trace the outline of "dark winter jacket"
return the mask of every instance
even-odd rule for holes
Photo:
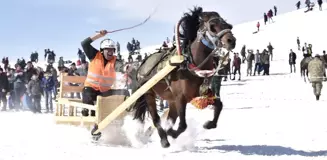
[[[35,79],[31,80],[30,80],[27,87],[27,93],[31,95],[39,95],[43,94],[43,90],[41,85],[41,81],[39,79],[33,80]]]
[[[242,58],[238,57],[235,56],[233,60],[233,66],[235,69],[239,69],[241,66],[241,59]]]
[[[270,55],[267,53],[263,53],[261,57],[262,59],[261,60],[263,64],[270,64]]]
[[[272,45],[268,45],[267,48],[270,54],[272,53],[274,48],[273,47]]]
[[[42,87],[44,91],[53,91],[55,84],[54,80],[52,76],[47,77],[49,78],[44,77],[42,80]]]
[[[37,73],[37,70],[33,67],[30,68],[25,71],[25,82],[28,83],[31,79],[33,75],[33,74]]]
[[[241,50],[241,52],[240,52],[242,57],[245,57],[246,55],[246,46],[244,45]]]
[[[2,92],[2,89],[5,89],[7,93],[9,90],[9,83],[8,78],[5,72],[1,73],[0,74],[0,92]]]
[[[294,52],[290,52],[292,53],[289,53],[289,64],[291,65],[296,64],[296,58],[297,58],[295,53]]]
[[[15,73],[14,77],[15,75],[14,84],[14,89],[20,88],[24,88],[25,86],[25,81],[24,72],[22,71],[17,71],[17,69]]]

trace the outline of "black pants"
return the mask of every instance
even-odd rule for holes
[[[290,72],[293,73],[294,72],[295,74],[296,70],[295,64],[290,63]]]
[[[213,76],[211,82],[211,87],[212,91],[216,96],[220,97],[220,91],[222,79],[224,77],[218,76]]]
[[[85,105],[86,104],[94,105],[94,101],[96,101],[97,96],[101,96],[105,97],[113,95],[122,95],[129,96],[129,94],[128,90],[124,89],[120,89],[116,90],[112,89],[106,92],[102,92],[92,89],[94,88],[89,87],[85,87],[83,90],[82,95],[82,101]],[[83,109],[82,111],[82,115],[85,116],[89,116],[89,110],[87,109]],[[91,116],[95,116],[95,110],[91,110]]]
[[[235,79],[236,74],[239,74],[239,81],[241,79],[241,75],[240,68],[238,67],[236,68],[235,66],[233,74],[234,76],[232,80],[236,80]]]
[[[41,95],[31,95],[32,105],[34,109],[33,112],[37,112],[41,113]]]
[[[261,63],[255,63],[255,66],[253,74],[254,75],[256,74],[256,70],[259,76],[260,74],[260,69]]]
[[[263,75],[269,75],[270,64],[263,64],[263,68],[264,72]]]
[[[14,105],[15,109],[21,109],[22,107],[21,98],[24,94],[25,92],[25,88],[21,87],[19,88],[15,88],[14,91]]]
[[[0,89],[0,105],[2,101],[3,106],[3,110],[5,110],[7,106],[7,97],[6,99],[7,92],[2,92],[2,89]]]

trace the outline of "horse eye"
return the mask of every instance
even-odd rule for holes
[[[214,19],[210,21],[210,24],[219,24],[220,22],[220,20],[218,19]]]

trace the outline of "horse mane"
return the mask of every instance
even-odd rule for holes
[[[196,6],[192,9],[194,10],[190,10],[190,13],[184,13],[184,16],[182,17],[183,21],[181,26],[183,30],[184,33],[182,35],[184,39],[183,47],[185,48],[186,47],[197,38],[197,32],[200,26],[200,16],[203,11],[202,7],[196,7]]]

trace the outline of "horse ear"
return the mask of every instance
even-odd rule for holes
[[[206,22],[209,20],[209,16],[207,14],[203,13],[201,13],[199,17],[200,20]]]

